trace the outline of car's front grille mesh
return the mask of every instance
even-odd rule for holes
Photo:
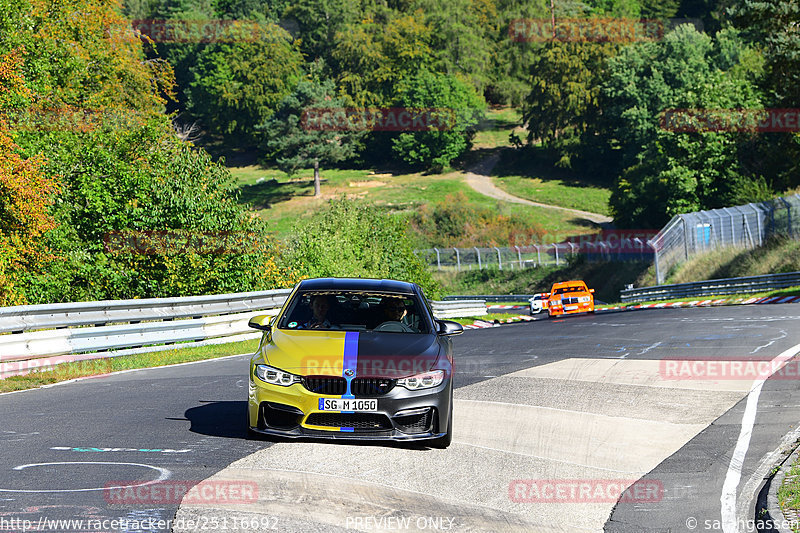
[[[393,389],[397,380],[384,378],[357,378],[351,381],[351,393],[357,397],[374,397],[384,395]],[[345,378],[335,377],[303,377],[302,382],[304,387],[311,392],[322,395],[342,395],[346,393],[346,382]]]
[[[327,395],[341,395],[346,393],[346,382],[344,378],[338,377],[303,377],[302,380],[303,386],[308,390],[316,394]]]
[[[372,413],[312,413],[307,419],[306,424],[311,425],[327,427],[343,427],[352,428],[356,431],[383,431],[392,429],[391,421],[385,415]]]
[[[394,421],[399,427],[399,429],[406,433],[422,433],[430,431],[432,412],[430,409],[425,412],[426,413],[395,417]]]
[[[351,392],[355,397],[372,396],[380,396],[385,394],[392,390],[396,384],[396,380],[383,378],[356,378],[351,383]]]

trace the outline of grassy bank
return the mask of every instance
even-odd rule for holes
[[[647,270],[650,264],[637,262],[615,263],[600,262],[596,263],[586,263],[578,255],[574,261],[558,267],[552,266],[519,270],[506,270],[490,269],[455,272],[435,272],[435,278],[443,284],[445,294],[529,294],[549,291],[554,282],[574,279],[583,279],[590,288],[594,288],[596,299],[607,302],[619,302],[619,291]]]
[[[696,256],[672,269],[668,274],[664,283],[668,284],[737,277],[800,271],[800,241],[778,236],[768,240],[763,247],[752,250],[745,250],[738,248],[725,248]],[[655,269],[651,267],[636,280],[636,286],[649,286],[656,285]]]

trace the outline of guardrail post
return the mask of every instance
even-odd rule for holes
[[[518,254],[519,268],[522,269],[523,269],[523,265],[521,256],[521,252],[519,247],[515,245],[514,247],[516,250]]]
[[[476,247],[472,247],[475,249],[477,256],[479,270],[482,270],[482,267],[480,253],[479,249]]]
[[[433,248],[436,253],[437,263],[437,269],[440,270],[441,270],[440,255],[439,249],[435,247]]]
[[[501,255],[500,251],[498,247],[494,247],[497,253],[498,259],[499,270],[502,270],[502,262]]]
[[[541,255],[539,245],[532,245],[536,248],[537,252],[537,266],[541,266]]]
[[[731,244],[734,245],[736,244],[736,239],[734,227],[735,224],[733,215],[730,213],[727,207],[724,207],[723,210],[724,211],[729,215],[731,226]]]
[[[754,209],[757,225],[757,229],[759,245],[760,247],[762,244],[762,230],[761,226],[760,217],[761,211],[755,205],[751,204],[749,205]]]
[[[553,242],[554,251],[555,249],[555,254],[556,266],[559,266],[559,259],[558,248],[558,244],[554,243]]]
[[[791,209],[791,205],[784,197],[780,197],[781,202],[785,205],[787,211],[787,215],[788,233],[790,237],[793,237],[792,219]]]
[[[682,223],[683,231],[683,239],[685,256],[685,260],[688,260],[689,256],[688,243],[688,236],[686,224],[686,221],[684,217],[679,215],[680,219]]]
[[[461,266],[459,250],[455,247],[453,248],[456,254],[457,264],[457,271],[460,271]]]
[[[655,244],[650,240],[648,240],[647,243],[653,250],[654,254],[654,264],[656,273],[657,283],[662,284],[664,280],[663,279],[660,272],[659,263],[658,251]]]

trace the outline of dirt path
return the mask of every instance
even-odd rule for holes
[[[557,209],[598,224],[611,224],[612,218],[604,215],[568,208],[535,202],[509,194],[501,189],[494,185],[489,175],[491,171],[499,160],[500,154],[496,153],[480,162],[469,169],[464,173],[465,182],[476,191],[492,198],[504,201],[552,209]]]

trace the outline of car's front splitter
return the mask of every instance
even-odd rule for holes
[[[405,441],[428,440],[443,437],[446,433],[435,433],[431,432],[416,434],[407,434],[395,429],[383,432],[342,432],[318,430],[313,430],[299,426],[291,430],[282,430],[267,428],[259,428],[249,427],[251,432],[269,436],[274,436],[292,439],[304,438],[309,439],[357,440],[365,440],[384,441],[388,440],[397,441]]]

